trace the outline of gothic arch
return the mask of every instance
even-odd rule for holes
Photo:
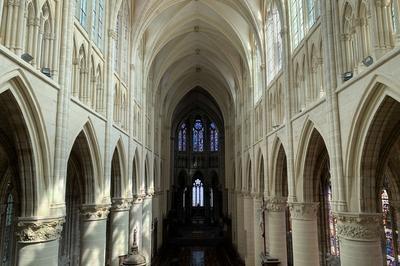
[[[279,197],[288,197],[288,186],[287,163],[287,159],[285,149],[280,139],[276,138],[274,143],[272,157],[272,164],[271,168],[272,172],[271,185],[270,191],[274,193]]]
[[[140,192],[140,174],[141,176],[140,169],[140,156],[137,148],[134,153],[134,155],[132,167],[132,194],[134,195],[138,195]]]
[[[127,189],[128,182],[126,172],[125,155],[123,147],[122,141],[123,140],[119,139],[114,149],[111,166],[111,196],[115,198],[122,198],[126,196],[128,188]]]
[[[93,126],[90,119],[83,127],[75,139],[69,151],[70,157],[74,156],[80,161],[85,181],[87,185],[85,188],[85,202],[94,203],[98,200],[102,200],[97,197],[103,195],[99,191],[102,191],[103,185],[103,171],[101,165],[101,157],[99,151],[99,147]]]
[[[0,79],[0,98],[2,102],[2,108],[5,113],[5,117],[9,117],[10,128],[13,129],[16,139],[17,156],[21,167],[18,171],[23,185],[21,188],[21,210],[20,215],[25,216],[46,215],[46,213],[38,214],[39,211],[43,212],[46,210],[39,210],[39,206],[46,205],[51,195],[47,195],[47,191],[52,185],[52,181],[50,174],[51,163],[49,158],[49,147],[47,135],[39,105],[36,98],[32,95],[32,89],[26,78],[22,72],[18,70],[13,70],[4,75]]]
[[[249,153],[247,156],[247,158],[245,171],[246,183],[246,190],[251,193],[254,186],[253,184],[254,184],[252,172],[252,163],[251,158]]]
[[[329,156],[329,151],[325,140],[322,136],[321,131],[317,129],[312,121],[307,118],[301,133],[295,164],[295,188],[296,194],[295,196],[304,201],[305,200],[312,201],[313,193],[315,190],[312,179],[314,175],[313,171],[315,170],[317,160],[319,155],[324,152],[323,150],[324,148]]]
[[[390,115],[395,112],[400,100],[400,89],[394,81],[390,80],[385,77],[376,75],[371,81],[364,93],[352,121],[352,126],[350,130],[348,147],[346,154],[345,176],[354,178],[348,178],[349,199],[357,199],[359,205],[351,207],[365,211],[376,212],[376,196],[375,186],[379,186],[380,182],[379,178],[385,166],[384,162],[386,157],[390,152],[390,148],[383,154],[381,148],[389,143],[394,145],[396,141],[395,136],[389,136],[387,130],[395,130],[397,118],[395,117],[390,120]],[[381,138],[385,135],[386,141]],[[384,111],[388,113],[383,117]]]
[[[263,196],[265,191],[265,179],[266,181],[265,174],[265,167],[264,156],[262,152],[261,148],[259,148],[257,154],[257,163],[256,176],[259,178],[257,178],[255,186],[259,188],[255,190],[257,191],[256,192],[260,193],[261,196]]]

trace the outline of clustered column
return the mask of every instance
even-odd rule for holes
[[[360,265],[367,266],[371,266],[382,265],[383,261],[381,242],[381,230],[380,225],[382,221],[382,215],[373,213],[369,214],[367,213],[336,213],[337,224],[336,228],[339,239],[340,247],[340,257],[342,266]]]
[[[318,235],[318,226],[317,217],[318,203],[301,203],[295,202],[289,204],[290,211],[291,215],[292,225],[293,249],[293,253],[294,265],[299,266],[319,266],[320,264],[319,260]],[[353,264],[356,265],[363,265],[361,264]]]

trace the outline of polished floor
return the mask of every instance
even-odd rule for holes
[[[232,259],[230,254],[225,248],[221,247],[195,247],[177,247],[168,249],[168,253],[166,251],[162,257],[156,265],[165,266],[219,266],[240,265]]]

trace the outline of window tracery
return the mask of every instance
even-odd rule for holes
[[[193,184],[192,189],[192,207],[204,207],[204,189],[202,181],[200,179],[196,179]]]
[[[6,266],[13,265],[13,260],[14,240],[15,206],[13,191],[11,184],[7,184],[9,188],[2,203],[2,210],[0,210],[1,217],[0,223],[1,229],[0,231],[2,238],[0,242],[1,251],[0,249],[1,258],[1,264]]]
[[[290,8],[290,14],[291,30],[292,46],[292,50],[294,50],[298,45],[300,43],[304,36],[304,21],[303,8],[303,4],[302,0],[290,0],[289,6]]]
[[[187,132],[187,130],[186,123],[182,123],[179,130],[178,137],[178,151],[186,151]]]
[[[192,132],[193,136],[193,151],[196,152],[203,152],[204,150],[204,128],[201,119],[196,119],[194,123]]]
[[[210,150],[213,151],[218,151],[219,149],[219,139],[218,130],[215,123],[213,121],[210,125]]]
[[[267,65],[268,63],[267,70],[267,84],[269,84],[275,77],[282,67],[282,49],[281,24],[279,12],[274,0],[268,12],[267,17],[266,37],[267,41]]]

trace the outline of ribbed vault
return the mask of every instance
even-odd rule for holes
[[[162,106],[160,112],[166,114],[166,120],[172,119],[172,113],[179,101],[187,92],[196,87],[202,87],[216,100],[224,116],[231,112],[239,90],[247,86],[250,78],[250,68],[255,47],[262,47],[257,27],[257,15],[251,10],[261,10],[251,1],[227,0],[229,1],[200,0],[170,1],[136,1],[134,22],[136,30],[133,37],[133,51],[141,61],[135,63],[143,66],[144,84],[147,94],[153,98],[157,96]]]

